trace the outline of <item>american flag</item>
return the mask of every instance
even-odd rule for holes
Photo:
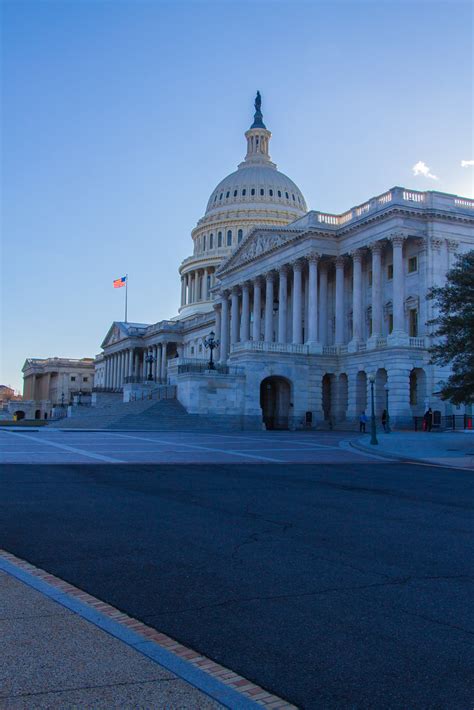
[[[126,285],[127,276],[124,276],[113,281],[113,287],[116,288],[120,288]]]

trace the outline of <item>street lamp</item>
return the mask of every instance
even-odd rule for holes
[[[215,367],[213,360],[213,350],[220,346],[219,340],[215,340],[215,334],[212,330],[208,337],[204,339],[204,345],[207,350],[208,348],[210,352],[209,369],[214,371]]]
[[[378,442],[376,434],[376,421],[375,417],[374,394],[374,390],[375,374],[371,373],[369,377],[371,388],[371,434],[370,445],[378,445]]]
[[[82,390],[79,390],[78,395],[78,406],[82,405],[81,404]]]
[[[385,428],[386,433],[391,433],[390,423],[389,410],[389,386],[387,382],[384,386],[385,391],[386,395],[386,430]]]
[[[148,365],[148,372],[147,379],[148,381],[152,381],[153,379],[152,366],[155,361],[155,357],[153,355],[151,350],[149,350],[147,356],[146,355],[145,361]]]
[[[64,408],[64,398],[65,400],[64,391],[61,395],[61,407]]]

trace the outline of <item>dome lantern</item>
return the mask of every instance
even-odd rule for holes
[[[247,167],[249,163],[254,164],[263,164],[276,168],[276,164],[272,163],[269,154],[269,144],[271,137],[271,132],[268,130],[263,122],[263,116],[261,110],[261,96],[258,90],[257,95],[254,103],[255,107],[254,121],[250,128],[245,134],[247,141],[247,152],[244,162],[238,167]]]

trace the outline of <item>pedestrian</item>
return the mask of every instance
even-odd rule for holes
[[[365,411],[362,411],[360,416],[359,419],[360,429],[360,433],[365,433],[366,431],[367,415],[366,417]]]
[[[423,417],[423,431],[427,432],[430,431],[430,409],[431,408],[427,409]]]
[[[430,406],[427,412],[428,417],[427,418],[427,431],[430,432],[431,432],[433,423],[433,413],[431,408]]]
[[[385,409],[384,408],[381,419],[382,425],[384,432],[388,431],[387,430],[387,410]]]

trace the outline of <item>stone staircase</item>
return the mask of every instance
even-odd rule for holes
[[[108,396],[107,401],[95,407],[75,407],[71,417],[50,421],[49,426],[60,429],[107,430],[154,431],[226,431],[240,429],[238,425],[221,417],[209,417],[202,415],[188,414],[183,406],[175,399],[152,400],[152,399],[123,403],[121,395]]]

